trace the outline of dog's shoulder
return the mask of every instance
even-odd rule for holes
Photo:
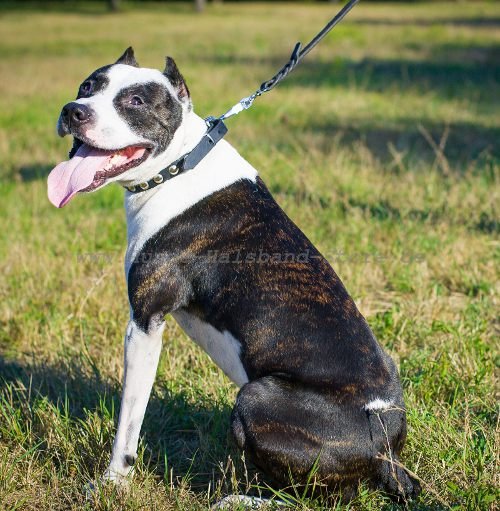
[[[260,188],[257,182],[248,177],[243,177],[196,200],[191,196],[190,200],[192,204],[165,219],[165,211],[163,210],[163,225],[147,238],[141,233],[144,239],[141,246],[130,263],[127,275],[129,298],[136,322],[145,329],[153,316],[166,313],[186,305],[192,297],[198,278],[212,274],[223,247],[227,247],[229,240],[235,237],[235,226],[240,225],[247,213],[256,210],[252,206],[253,196]],[[170,207],[166,197],[156,196],[165,202],[165,208]],[[147,231],[148,226],[144,229],[144,221],[137,221],[138,226]],[[159,223],[158,219],[150,216],[152,222]],[[178,197],[178,202],[182,201],[183,197]]]

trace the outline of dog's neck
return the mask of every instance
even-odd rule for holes
[[[168,181],[157,187],[138,194],[125,193],[125,202],[128,244],[125,265],[126,275],[130,266],[146,241],[175,217],[209,195],[241,179],[248,179],[255,181],[258,172],[227,142],[222,139],[207,156],[194,168]],[[207,129],[203,119],[193,112],[188,112],[185,117],[182,124],[177,131],[168,149],[161,156],[155,159],[155,168],[151,170],[151,176],[195,147]]]
[[[182,122],[176,131],[167,149],[159,154],[150,157],[142,164],[137,169],[133,169],[121,175],[117,182],[125,187],[138,184],[149,180],[172,163],[182,156],[190,152],[198,143],[207,130],[207,125],[203,119],[190,110],[185,109]],[[151,194],[149,190],[147,193],[140,193],[140,197],[150,197]]]

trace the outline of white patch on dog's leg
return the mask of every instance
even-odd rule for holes
[[[377,398],[364,405],[363,409],[367,411],[383,410],[389,408],[394,405],[392,401],[388,401],[378,398]]]
[[[179,310],[171,314],[188,336],[207,352],[212,359],[237,386],[241,387],[249,381],[248,377],[241,361],[241,343],[227,331],[221,332],[208,323],[204,322],[195,316],[182,310]]]
[[[161,348],[164,323],[147,335],[131,320],[128,325],[125,337],[125,361],[122,398],[117,431],[113,446],[111,460],[109,466],[105,472],[104,479],[120,484],[124,483],[127,476],[131,471],[137,455],[137,448],[139,436],[145,412],[155,377]]]

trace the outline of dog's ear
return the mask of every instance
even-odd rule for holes
[[[183,102],[190,101],[190,95],[189,90],[182,75],[181,75],[175,62],[171,57],[167,56],[166,61],[165,69],[163,73],[167,78],[170,82],[176,91],[179,99]]]
[[[134,51],[132,47],[128,47],[123,54],[115,63],[116,64],[122,64],[129,65],[135,67],[139,67],[139,65],[135,58]]]

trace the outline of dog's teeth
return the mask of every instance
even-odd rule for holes
[[[112,157],[111,156],[103,169],[104,170],[110,170],[120,159],[120,155],[118,154],[114,154]]]

